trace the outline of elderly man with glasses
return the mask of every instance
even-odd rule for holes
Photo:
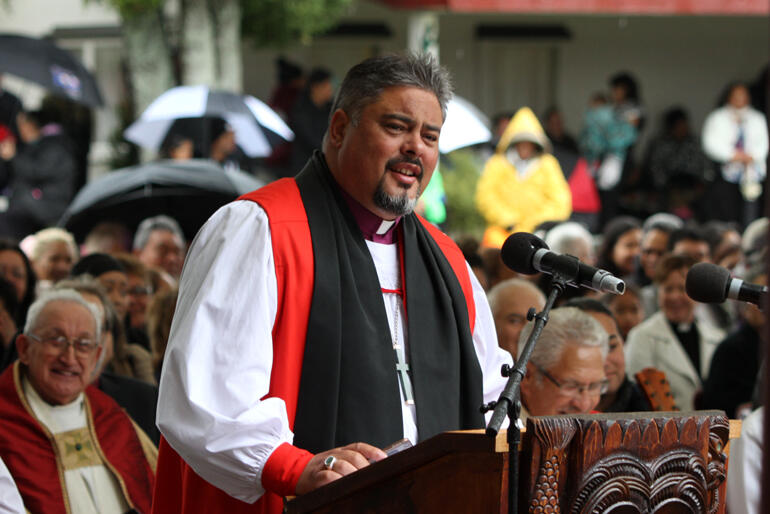
[[[599,402],[602,394],[607,391],[608,385],[604,370],[604,362],[608,352],[607,334],[599,323],[588,314],[574,307],[564,307],[553,310],[527,365],[527,372],[521,384],[521,399],[522,403],[521,420],[525,421],[527,417],[583,413],[590,413]],[[524,344],[534,324],[530,323],[521,334],[519,353],[523,350]]]
[[[0,376],[0,455],[17,484],[26,508],[31,512],[69,512],[86,513],[109,512],[149,512],[154,482],[154,469],[157,453],[150,440],[112,399],[93,387],[89,387],[102,352],[100,315],[94,306],[88,303],[74,290],[64,289],[46,293],[30,307],[24,332],[16,339],[20,359]]]

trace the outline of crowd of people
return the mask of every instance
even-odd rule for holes
[[[132,508],[144,513],[150,510],[160,434],[156,425],[157,389],[187,243],[177,222],[164,215],[142,221],[130,246],[116,224],[98,224],[80,247],[68,231],[58,228],[45,228],[27,237],[20,244],[0,239],[0,364],[2,375],[0,454],[23,499],[24,507],[32,512],[58,512],[67,504],[71,512],[125,512]]]
[[[537,233],[554,252],[569,254],[625,280],[624,295],[600,295],[584,288],[568,288],[558,301],[530,359],[521,385],[522,417],[580,413],[650,411],[668,408],[642,378],[652,371],[662,375],[677,409],[719,409],[741,418],[759,405],[764,314],[750,304],[698,304],[685,293],[686,272],[697,262],[712,262],[755,284],[766,284],[768,220],[755,211],[768,146],[744,85],[731,85],[724,104],[707,119],[701,147],[689,132],[686,112],[674,108],[665,115],[665,133],[651,142],[643,171],[655,190],[667,193],[646,220],[627,215],[616,199],[634,173],[633,146],[646,118],[635,81],[628,73],[612,77],[611,101],[598,94],[592,101],[583,134],[576,140],[564,132],[557,109],[549,112],[543,127],[530,109],[522,108],[501,125],[500,137],[479,181],[475,200],[490,226],[481,241],[464,237],[456,243],[412,212],[438,161],[438,139],[450,92],[447,73],[430,58],[387,56],[367,60],[350,70],[332,103],[330,73],[315,69],[304,82],[287,62],[273,102],[284,106],[298,136],[291,153],[280,156],[298,176],[274,182],[218,210],[189,246],[176,220],[164,215],[145,219],[133,235],[114,221],[98,223],[80,244],[50,216],[31,226],[13,224],[15,240],[0,240],[0,500],[32,512],[179,512],[203,506],[210,511],[237,512],[256,501],[262,512],[280,512],[284,497],[307,492],[386,456],[380,449],[406,436],[414,444],[442,431],[483,427],[485,419],[477,407],[497,398],[504,385],[499,366],[517,360],[552,287],[549,274],[519,275],[502,265],[500,246],[513,231]],[[703,194],[735,198],[725,217],[687,211],[695,179],[705,183]],[[598,211],[575,211],[577,173],[595,184]],[[210,155],[233,156],[232,129],[220,119]],[[182,137],[163,144],[169,158],[192,158],[193,142]],[[16,117],[28,153],[36,140],[23,135],[43,125],[33,114]],[[22,161],[0,137],[0,156],[19,173]],[[6,497],[10,475],[19,498]],[[71,194],[73,183],[56,191]]]
[[[760,79],[757,87],[741,82],[730,82],[716,100],[716,108],[705,118],[700,136],[692,126],[687,110],[677,105],[668,106],[660,116],[659,130],[650,134],[645,147],[641,148],[642,133],[652,125],[642,103],[640,87],[632,74],[623,72],[610,77],[608,93],[598,92],[590,97],[578,136],[574,137],[566,131],[560,110],[553,106],[542,115],[543,129],[529,109],[523,108],[516,113],[499,113],[492,123],[494,154],[487,162],[477,189],[477,207],[491,229],[506,228],[510,231],[532,231],[532,218],[547,214],[549,220],[575,219],[595,233],[616,217],[625,214],[643,217],[659,212],[669,212],[683,219],[702,223],[710,220],[733,221],[743,226],[760,216],[768,146],[767,120],[757,106],[764,105],[766,93]],[[520,140],[528,140],[535,146],[522,157]],[[520,206],[539,201],[543,207],[532,212]],[[566,180],[573,199],[565,198],[562,177]],[[495,192],[494,186],[504,188],[517,185],[516,191]],[[554,157],[561,172],[556,180],[553,176]],[[529,213],[526,218],[516,219],[521,211]],[[539,187],[547,181],[549,188]]]

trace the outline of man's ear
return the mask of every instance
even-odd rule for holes
[[[328,134],[329,143],[336,148],[340,148],[344,139],[348,126],[351,122],[351,120],[347,114],[341,109],[337,109],[333,114],[329,125]]]
[[[536,370],[531,362],[528,361],[525,374],[521,381],[520,388],[522,395],[530,392],[533,385],[534,379],[534,374]]]
[[[104,342],[98,346],[94,356],[93,355],[94,360],[93,381],[97,378],[100,373],[102,366],[100,366],[101,362],[101,357],[104,351]]]
[[[13,338],[17,331],[17,325],[6,309],[0,307],[0,344],[3,346],[7,346],[13,344]]]
[[[19,334],[17,337],[15,342],[20,362],[26,365],[30,364],[29,363],[29,350],[32,343],[30,339],[24,334]]]

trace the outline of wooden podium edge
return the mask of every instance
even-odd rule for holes
[[[483,429],[461,431],[450,431],[439,434],[410,448],[344,477],[307,494],[290,499],[286,504],[287,514],[310,511],[323,507],[330,498],[339,498],[352,495],[377,483],[417,468],[456,451],[502,453],[508,452],[507,431],[502,429],[494,440],[487,435]],[[740,438],[742,425],[741,420],[729,420],[729,440]],[[724,452],[729,456],[729,442]],[[598,414],[589,416],[599,418]],[[677,411],[677,415],[684,414]]]
[[[401,474],[424,465],[456,451],[500,453],[507,452],[506,431],[502,429],[494,440],[483,429],[460,431],[450,431],[439,434],[408,449],[368,466],[304,495],[295,497],[286,503],[286,513],[304,512],[319,508],[326,504],[329,498],[351,495],[378,482]]]

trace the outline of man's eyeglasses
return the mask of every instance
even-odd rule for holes
[[[135,286],[127,289],[127,294],[131,296],[147,296],[153,294],[152,288],[139,286]]]
[[[535,368],[544,376],[559,388],[560,394],[567,397],[575,398],[586,392],[592,396],[599,396],[607,392],[609,385],[609,381],[605,379],[601,381],[588,384],[580,384],[571,381],[561,382],[554,377],[547,371],[539,365],[532,363]]]
[[[48,348],[59,352],[63,352],[68,350],[71,345],[74,349],[76,354],[83,356],[89,356],[98,348],[99,344],[98,342],[86,339],[82,339],[70,340],[63,336],[44,338],[42,338],[33,334],[27,334],[27,337],[43,344]]]

